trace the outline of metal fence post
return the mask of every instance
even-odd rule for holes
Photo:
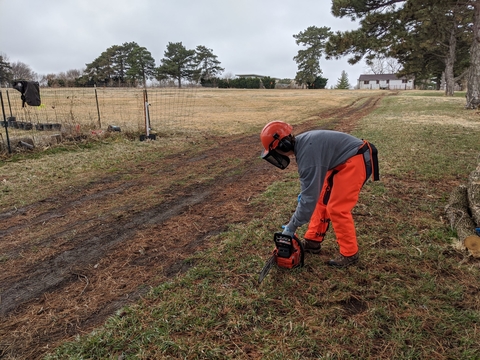
[[[6,133],[7,143],[9,154],[11,154],[11,150],[9,137],[8,132],[8,124],[6,120],[6,118],[4,106],[2,91],[0,91],[0,99],[2,110],[4,125]]]
[[[149,107],[147,90],[145,88],[144,93],[144,109],[145,119],[146,137],[148,138],[150,135],[150,124]]]
[[[98,98],[97,93],[96,85],[94,85],[95,96],[96,102],[97,111],[98,119],[98,125],[101,130],[101,118],[100,114]]]
[[[9,104],[10,117],[13,117],[11,106],[11,102],[10,101],[8,89],[6,91],[8,106]]]

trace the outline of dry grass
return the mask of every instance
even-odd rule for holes
[[[153,89],[148,91],[152,116],[160,106],[166,108],[163,120],[159,118],[157,125],[153,116],[152,126],[159,134],[158,141],[144,142],[132,141],[122,136],[115,136],[107,138],[93,136],[90,141],[73,143],[52,147],[45,143],[43,147],[47,150],[41,157],[24,156],[20,161],[10,159],[0,162],[0,209],[4,211],[9,208],[23,206],[38,200],[63,188],[84,183],[107,171],[112,171],[121,163],[145,157],[145,151],[160,151],[166,154],[179,151],[183,147],[188,147],[213,135],[220,136],[254,133],[259,131],[269,121],[279,119],[295,124],[301,123],[323,110],[348,104],[367,96],[366,92],[354,91],[339,91],[319,90],[315,91],[295,90],[229,90],[210,89],[202,90],[191,89],[179,90]],[[104,114],[111,118],[117,114],[125,119],[126,109],[134,110],[138,101],[130,99],[142,92],[111,89],[109,95],[105,94],[101,97],[105,100]],[[75,100],[73,104],[88,102],[78,100],[85,91],[68,89],[60,97],[59,90],[42,90],[43,102],[55,101],[56,114],[72,105],[72,96]],[[11,138],[30,136],[36,144],[41,142],[41,138],[47,136],[44,131],[9,130]],[[74,119],[82,120],[81,129],[88,127],[93,121],[93,115],[84,108],[74,105],[71,110],[85,111],[85,117],[81,118],[75,115]],[[140,113],[129,122],[114,122],[128,129],[138,128],[142,114]],[[26,108],[26,112],[46,112],[45,118],[54,119],[48,105],[42,109]],[[173,117],[187,116],[180,122],[168,122],[165,117],[168,113]],[[172,97],[171,110],[165,105],[163,97]],[[118,112],[112,104],[122,103],[122,111]],[[183,102],[185,97],[195,97]]]
[[[339,91],[319,90],[315,91],[295,90],[235,90],[214,90],[197,92],[195,106],[195,115],[192,119],[191,126],[205,132],[213,132],[219,135],[239,134],[257,130],[269,121],[276,120],[283,120],[294,125],[309,119],[309,117],[326,109],[345,105],[366,95],[366,93],[350,91]]]
[[[331,233],[319,256],[308,256],[305,268],[289,271],[273,270],[261,286],[256,283],[257,274],[272,249],[271,235],[290,215],[296,204],[298,179],[293,168],[281,173],[281,180],[270,185],[267,191],[250,201],[251,221],[229,221],[229,231],[207,238],[212,245],[209,251],[197,251],[183,263],[196,265],[184,274],[163,283],[136,305],[120,311],[97,331],[61,346],[51,358],[227,358],[302,359],[306,358],[439,359],[471,359],[480,356],[478,341],[479,305],[478,264],[449,246],[452,234],[442,222],[443,207],[450,189],[465,178],[479,150],[478,127],[465,126],[476,123],[475,113],[460,110],[463,99],[423,98],[421,93],[406,92],[383,98],[381,106],[357,124],[353,134],[371,140],[380,149],[382,182],[367,184],[354,211],[361,250],[361,261],[357,267],[337,270],[328,268],[324,261],[336,254],[337,248]],[[139,193],[150,201],[150,191],[163,186],[155,183],[170,180],[181,190],[208,175],[202,164],[221,167],[226,163],[183,163],[188,175],[181,184],[175,181],[175,171],[162,173],[153,167],[170,152],[190,151],[216,145],[210,135],[255,134],[267,122],[279,117],[294,124],[316,118],[321,109],[327,118],[338,107],[361,101],[373,93],[362,91],[275,91],[207,90],[197,92],[192,118],[153,142],[139,142],[120,137],[73,145],[65,151],[13,159],[0,168],[12,190],[2,193],[3,204],[46,198],[56,189],[96,180],[98,176],[111,171],[122,176],[136,176],[149,171],[153,178]],[[237,207],[227,204],[219,192],[217,203],[205,203],[205,212],[186,212],[168,229],[165,222],[153,228],[150,242],[134,238],[128,255],[115,260],[119,266],[136,252],[139,246],[156,248],[175,225],[187,233],[202,218],[212,224],[216,215],[227,216],[238,211]],[[106,259],[109,273],[99,279],[97,286],[115,286],[127,277],[128,268],[118,270]],[[65,289],[85,295],[86,283],[83,273],[78,273],[77,282]],[[101,205],[88,225],[104,222]],[[69,212],[93,211],[90,203],[83,208],[68,208]],[[132,207],[139,214],[146,213],[144,201]],[[261,173],[251,175],[249,166],[242,178],[250,180]],[[237,191],[246,196],[249,188],[243,184]],[[123,193],[108,200],[114,203],[128,194]],[[152,267],[162,267],[163,257]],[[441,127],[437,122],[440,118],[446,119]],[[28,332],[25,322],[19,330]],[[149,276],[142,273],[139,277],[145,281]],[[86,194],[75,193],[80,200]],[[227,165],[236,168],[234,160]],[[212,151],[210,159],[219,153]],[[157,105],[152,96],[152,107]]]
[[[361,95],[361,92],[319,90],[315,91],[295,90],[260,90],[187,88],[183,89],[161,88],[150,88],[148,92],[149,111],[151,120],[151,126],[158,131],[216,131],[220,133],[243,132],[246,125],[262,123],[271,119],[282,118],[293,123],[302,119],[304,114],[334,106],[340,105]],[[110,125],[120,126],[124,130],[134,131],[145,130],[144,94],[142,89],[97,89],[41,89],[42,105],[39,107],[28,107],[22,108],[20,98],[10,92],[10,105],[7,109],[6,116],[14,116],[19,121],[28,122],[34,125],[40,123],[60,123],[66,131],[76,130],[78,124],[82,132],[100,128],[105,129]],[[30,132],[11,129],[12,135],[25,135],[32,136]],[[98,107],[95,95],[97,91]]]

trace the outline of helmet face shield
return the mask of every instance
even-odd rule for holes
[[[282,155],[275,151],[276,150],[265,151],[267,150],[261,152],[261,158],[267,161],[273,165],[283,170],[284,169],[288,166],[290,162],[290,158],[288,156]]]

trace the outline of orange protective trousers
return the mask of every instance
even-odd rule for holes
[[[363,153],[350,158],[344,163],[332,169],[327,172],[320,196],[304,237],[307,239],[322,242],[329,226],[330,220],[333,226],[340,252],[343,256],[352,256],[358,252],[358,247],[355,227],[351,212],[358,201],[360,191],[367,179],[367,174]]]

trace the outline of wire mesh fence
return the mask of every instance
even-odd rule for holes
[[[51,141],[54,134],[54,140],[58,142],[58,136],[75,135],[91,133],[95,134],[109,129],[113,129],[130,132],[147,132],[146,114],[148,113],[149,123],[149,129],[173,132],[183,132],[188,131],[190,122],[194,114],[196,87],[179,88],[163,87],[143,89],[135,88],[73,88],[41,89],[41,105],[37,107],[27,106],[23,107],[20,93],[14,89],[1,89],[4,103],[4,114],[6,122],[2,117],[2,127],[7,127],[13,142],[18,138],[31,137],[37,143]],[[0,140],[5,144],[5,139],[1,135]]]

